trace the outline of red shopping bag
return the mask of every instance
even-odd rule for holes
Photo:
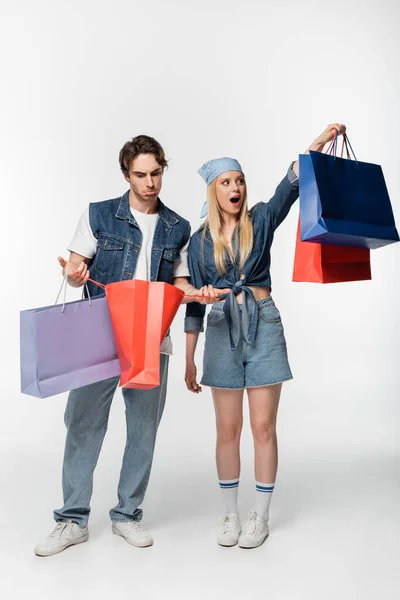
[[[160,385],[160,345],[168,331],[184,296],[182,291],[170,284],[161,282],[152,282],[133,279],[104,285],[89,278],[88,280],[105,290],[109,309],[116,347],[121,369],[120,386],[131,388],[150,389]]]
[[[368,248],[360,248],[345,246],[340,246],[307,242],[302,242],[300,238],[300,219],[298,225],[294,260],[293,279],[294,282],[304,282],[327,283],[344,282],[366,280],[371,280],[370,251]]]
[[[120,386],[132,388],[148,389],[160,386],[160,345],[168,331],[184,296],[182,291],[168,283],[143,281],[133,279],[106,285],[106,293],[121,371]]]

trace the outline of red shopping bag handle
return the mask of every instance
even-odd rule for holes
[[[106,286],[105,285],[90,278],[84,277],[85,281],[89,281],[104,290],[106,289]],[[183,298],[202,298],[206,297],[204,295],[196,294],[184,294]]]
[[[340,157],[343,158],[344,146],[346,149],[347,159],[352,160],[351,154],[350,153],[350,149],[356,163],[358,162],[356,156],[352,147],[349,139],[346,133],[344,133],[343,138],[341,152]],[[338,131],[335,127],[335,132],[334,137],[329,146],[326,152],[326,154],[334,156],[338,155],[337,154],[337,143]]]
[[[106,289],[106,286],[103,284],[92,279],[87,277],[84,277],[82,278],[86,280],[84,281],[89,281],[104,290]]]

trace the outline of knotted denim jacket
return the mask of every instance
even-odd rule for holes
[[[237,264],[233,263],[227,251],[226,260],[227,270],[225,275],[221,276],[217,269],[214,259],[213,243],[208,229],[202,244],[203,226],[191,236],[188,258],[191,282],[197,289],[205,285],[211,285],[217,289],[231,288],[224,304],[224,312],[229,327],[231,350],[237,349],[241,328],[247,343],[254,343],[256,336],[258,320],[258,305],[249,286],[271,287],[270,266],[271,262],[270,251],[275,230],[286,217],[291,207],[298,197],[298,179],[292,168],[293,162],[289,168],[287,174],[277,187],[274,195],[269,202],[256,204],[250,211],[253,227],[253,247],[250,255],[242,269],[242,278]],[[203,324],[206,306],[193,301],[186,306],[185,331],[203,331]],[[242,319],[236,297],[242,291]]]

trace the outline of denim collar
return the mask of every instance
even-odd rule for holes
[[[129,200],[129,190],[121,197],[117,212],[115,216],[120,219],[132,219],[133,217],[130,209]],[[178,219],[173,216],[171,211],[163,204],[158,197],[158,212],[159,216],[164,222],[170,226],[172,226],[178,223]]]

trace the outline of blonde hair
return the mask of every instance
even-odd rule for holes
[[[207,188],[208,210],[208,215],[204,223],[202,237],[202,246],[203,250],[207,230],[209,230],[213,242],[214,250],[214,258],[217,269],[221,276],[225,275],[227,271],[226,262],[226,251],[228,252],[233,263],[236,264],[236,252],[237,248],[227,246],[222,227],[223,222],[221,210],[217,201],[216,184],[217,180],[215,178]],[[239,262],[238,266],[241,271],[251,252],[253,245],[253,230],[252,221],[248,211],[247,202],[247,189],[246,189],[243,203],[239,214],[239,218],[232,237],[239,241]]]

